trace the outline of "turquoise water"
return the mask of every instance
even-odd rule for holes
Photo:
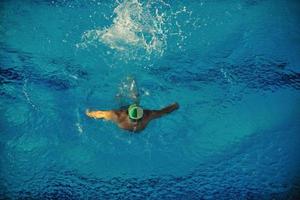
[[[0,119],[0,199],[298,199],[300,189],[299,180],[300,158],[298,154],[300,142],[300,74],[300,5],[299,1],[263,0],[217,0],[189,1],[135,0],[113,1],[87,0],[37,1],[5,0],[0,2],[0,78],[1,82]],[[130,103],[132,78],[135,79],[142,107],[153,109],[159,109],[175,101],[180,104],[180,109],[165,117],[151,122],[145,130],[137,135],[120,129],[111,122],[86,118],[85,109],[116,109],[123,104]]]

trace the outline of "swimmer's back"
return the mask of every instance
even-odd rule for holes
[[[128,116],[128,111],[127,109],[116,111],[114,111],[117,117],[117,123],[119,127],[130,131],[138,132],[144,129],[151,120],[158,118],[175,110],[179,108],[179,106],[177,103],[173,103],[175,104],[172,104],[163,109],[159,110],[144,110],[144,114],[142,119],[138,120],[135,122],[131,120]]]

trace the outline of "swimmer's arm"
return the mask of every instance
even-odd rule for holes
[[[160,110],[152,110],[150,116],[151,120],[152,119],[158,118],[170,113],[179,108],[179,104],[178,103],[174,103]]]
[[[86,115],[92,118],[97,119],[113,120],[117,119],[116,118],[116,114],[115,111],[111,110],[107,111],[92,111],[86,110]]]

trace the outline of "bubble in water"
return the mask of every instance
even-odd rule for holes
[[[118,103],[119,101],[120,107],[129,105],[133,103],[139,103],[139,93],[136,81],[132,76],[127,76],[125,80],[122,81],[119,87],[119,90],[116,96]]]

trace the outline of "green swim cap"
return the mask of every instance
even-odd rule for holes
[[[143,109],[137,105],[136,104],[132,104],[134,105],[131,105],[128,109],[129,118],[132,119],[137,120],[142,118],[143,116]]]

